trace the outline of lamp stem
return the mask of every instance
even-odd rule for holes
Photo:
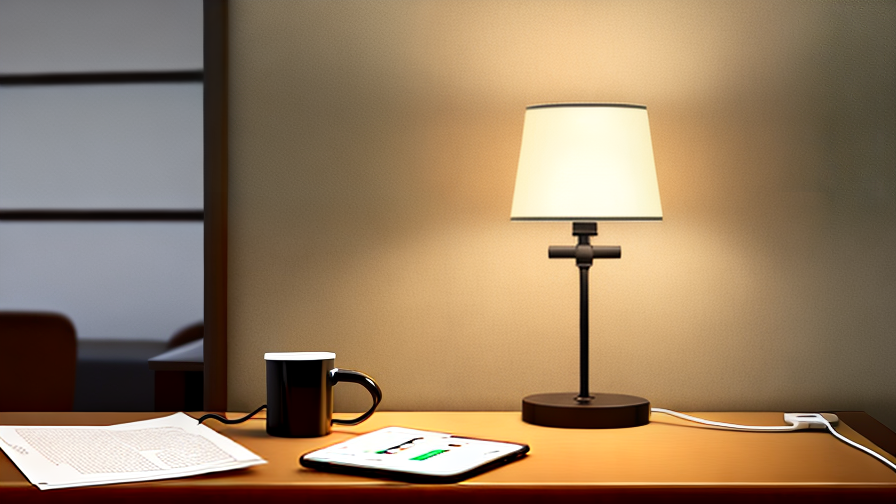
[[[580,403],[589,402],[594,398],[590,395],[589,386],[589,290],[589,272],[590,264],[579,264],[580,280],[580,391],[575,400]]]
[[[549,246],[548,258],[574,258],[579,269],[580,284],[580,393],[574,397],[572,392],[541,394],[530,395],[523,399],[522,416],[524,421],[542,426],[576,428],[612,428],[644,425],[649,422],[650,404],[646,399],[629,395],[601,393],[591,394],[589,388],[589,271],[594,259],[621,258],[621,246],[591,246],[591,236],[597,236],[597,222],[573,222],[573,235],[579,238],[576,246]]]
[[[591,237],[598,235],[596,222],[573,222],[573,235],[578,238],[577,246],[550,246],[548,252],[549,258],[575,258],[580,274],[580,391],[575,401],[580,404],[590,403],[594,398],[590,393],[589,384],[589,270],[595,258],[621,258],[621,248],[617,246],[591,246]]]

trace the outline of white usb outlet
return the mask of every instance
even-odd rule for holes
[[[793,430],[827,430],[829,425],[834,426],[838,425],[839,419],[836,414],[828,413],[784,413],[784,422],[793,426]]]

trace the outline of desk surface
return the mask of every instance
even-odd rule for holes
[[[302,497],[315,500],[388,498],[392,502],[469,500],[511,498],[516,502],[535,502],[556,499],[557,494],[576,498],[597,496],[638,501],[640,497],[709,502],[724,497],[727,502],[748,501],[771,496],[896,503],[896,473],[873,458],[841,442],[825,432],[769,433],[730,432],[705,428],[656,413],[649,425],[630,429],[606,430],[581,430],[546,428],[523,423],[518,412],[379,412],[359,426],[336,428],[330,436],[307,439],[274,438],[266,435],[264,418],[233,426],[209,422],[211,426],[263,457],[270,463],[243,470],[175,480],[46,491],[31,486],[5,455],[0,460],[0,502],[18,502],[3,496],[35,501],[75,501],[107,498],[150,502],[207,499],[251,502],[263,490],[265,497]],[[531,448],[530,454],[521,460],[455,485],[417,485],[318,472],[300,467],[296,461],[300,454],[379,428],[392,425],[527,443]],[[0,424],[97,425],[121,423],[163,415],[156,413],[0,413]],[[703,418],[754,425],[781,425],[782,413],[696,413]],[[843,434],[894,459],[843,422],[837,429]]]
[[[204,363],[204,339],[198,339],[166,351],[147,360],[149,368],[155,371],[203,371]]]

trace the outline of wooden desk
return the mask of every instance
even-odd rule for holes
[[[579,501],[624,502],[755,502],[758,498],[771,502],[896,502],[896,473],[878,461],[822,432],[772,433],[727,432],[699,427],[656,413],[649,425],[630,429],[608,430],[571,430],[540,427],[522,423],[519,412],[379,412],[359,426],[338,428],[326,438],[286,439],[266,436],[264,419],[254,419],[240,425],[226,426],[210,421],[210,425],[265,458],[270,463],[238,471],[166,481],[44,491],[33,488],[6,457],[0,458],[0,503],[27,502],[202,502],[281,503],[286,502],[411,502],[418,503],[467,501],[497,503]],[[361,433],[391,425],[395,425],[528,443],[532,450],[526,458],[455,485],[417,485],[318,472],[298,466],[298,455]],[[160,416],[152,413],[0,413],[0,424],[41,424],[45,425],[112,424]],[[782,413],[697,413],[706,419],[757,425],[781,425]],[[848,425],[840,423],[839,432],[872,448],[877,447]],[[863,414],[854,414],[854,418],[874,419]]]

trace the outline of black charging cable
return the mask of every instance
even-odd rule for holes
[[[254,411],[243,417],[235,419],[228,419],[220,415],[211,413],[204,415],[198,419],[198,423],[201,424],[208,419],[213,419],[228,425],[238,424],[244,422],[261,411],[266,408],[266,404],[261,406]]]

